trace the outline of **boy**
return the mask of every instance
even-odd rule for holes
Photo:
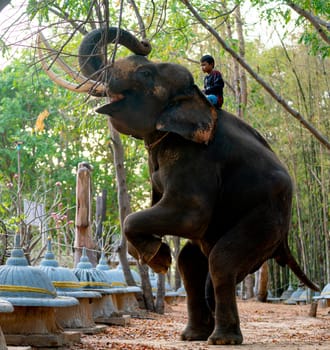
[[[217,108],[221,108],[223,103],[223,94],[224,82],[221,73],[217,70],[214,69],[215,62],[213,57],[210,55],[203,55],[200,60],[202,71],[208,75],[204,79],[204,88],[203,92],[212,104],[216,106]]]

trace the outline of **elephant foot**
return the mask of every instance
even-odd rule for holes
[[[202,341],[207,340],[213,329],[213,327],[211,328],[207,326],[194,327],[187,326],[187,328],[182,332],[181,336],[181,340],[186,341]]]
[[[164,243],[161,243],[161,245],[157,252],[153,257],[151,260],[149,260],[147,264],[152,268],[154,272],[158,273],[162,273],[165,274],[170,266],[172,261],[171,257],[171,253],[170,249],[168,245]]]
[[[238,332],[223,332],[215,330],[209,337],[207,341],[208,345],[237,345],[242,344],[243,340],[243,337],[239,329]]]
[[[172,262],[170,249],[168,245],[162,242],[160,238],[156,236],[152,236],[147,238],[143,237],[130,241],[128,246],[130,254],[139,260],[140,264],[147,264],[157,273],[166,273]]]
[[[147,238],[143,237],[138,237],[140,238],[133,241],[131,241],[131,242],[137,251],[139,256],[139,262],[142,264],[149,264],[149,263],[157,254],[163,243],[159,237],[152,236]]]

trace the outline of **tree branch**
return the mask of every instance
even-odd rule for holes
[[[10,0],[0,0],[0,12],[12,1]]]
[[[140,28],[141,35],[143,39],[146,39],[146,30],[145,25],[143,21],[143,19],[134,0],[128,0],[128,3],[132,5],[133,8],[139,25],[139,30]]]
[[[205,28],[212,34],[224,49],[226,51],[247,71],[276,101],[284,107],[284,109],[288,112],[294,117],[308,130],[330,151],[330,143],[325,136],[324,136],[312,125],[297,111],[289,106],[282,96],[281,96],[255,72],[246,61],[229,46],[227,44],[213,28],[201,17],[188,0],[180,0],[190,11],[201,24]]]
[[[325,22],[321,20],[316,16],[309,12],[303,9],[296,4],[290,1],[286,1],[287,5],[300,15],[302,16],[309,21],[316,30],[321,37],[326,43],[330,44],[330,36],[328,36],[324,29],[325,27],[329,32],[330,30],[330,23]]]
[[[53,7],[49,7],[49,11],[51,12],[60,18],[69,23],[73,26],[72,27],[79,31],[82,35],[86,35],[87,34],[87,30],[80,24],[70,18],[70,16],[65,12],[58,8],[56,4],[54,4]]]

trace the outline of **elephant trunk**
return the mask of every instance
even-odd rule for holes
[[[105,66],[104,57],[102,51],[106,44],[113,43],[118,39],[118,44],[123,45],[135,54],[145,56],[149,54],[151,50],[151,44],[147,41],[140,41],[133,35],[125,30],[114,27],[107,28],[109,29],[102,28],[96,29],[88,33],[83,39],[80,45],[78,53],[79,53],[79,63],[82,74],[88,78],[92,78],[94,74]]]

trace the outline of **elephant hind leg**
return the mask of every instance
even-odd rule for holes
[[[283,226],[286,227],[286,223],[281,218],[282,213],[274,211],[274,207],[264,205],[255,208],[224,235],[220,238],[216,244],[212,249],[209,258],[209,264],[210,274],[214,288],[216,305],[215,314],[215,329],[208,339],[209,344],[225,345],[226,344],[241,344],[243,340],[242,334],[240,328],[240,324],[236,300],[236,284],[245,278],[249,273],[268,259],[272,257],[277,248],[281,245],[286,236]]]
[[[191,341],[202,340],[206,340],[212,332],[214,327],[214,319],[206,301],[205,294],[205,286],[208,273],[208,262],[206,257],[202,253],[198,246],[188,242],[181,251],[178,260],[178,267],[186,290],[187,296],[188,322],[186,327],[181,335],[181,339]]]
[[[207,305],[209,309],[212,313],[213,315],[215,312],[215,299],[213,286],[210,275],[208,272],[205,289],[205,296]]]
[[[240,345],[243,341],[243,337],[240,328],[238,311],[236,301],[236,281],[234,275],[224,274],[222,283],[216,283],[214,288],[216,304],[215,313],[215,327],[213,333],[208,337],[208,345]]]

